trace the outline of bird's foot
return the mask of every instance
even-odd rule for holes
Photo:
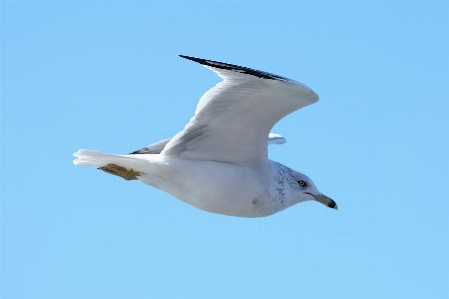
[[[126,180],[137,180],[137,176],[141,176],[141,173],[132,169],[128,170],[127,168],[113,164],[108,164],[106,165],[97,169],[99,169],[113,175],[119,176],[125,179]]]

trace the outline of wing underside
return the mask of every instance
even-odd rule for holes
[[[165,145],[162,154],[178,156],[188,159],[217,161],[254,167],[267,160],[267,137],[272,127],[283,117],[318,100],[318,96],[307,86],[284,77],[243,67],[207,60],[182,56],[185,58],[199,62],[219,75],[224,80],[203,95],[198,104],[195,115],[186,126],[184,130],[180,132]]]

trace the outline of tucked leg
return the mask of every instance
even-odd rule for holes
[[[119,176],[125,179],[126,180],[137,180],[137,176],[141,175],[139,171],[135,171],[132,169],[128,170],[127,168],[113,164],[107,164],[107,165],[97,168],[99,169],[113,175]]]

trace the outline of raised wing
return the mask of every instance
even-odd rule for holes
[[[199,160],[208,160],[236,164],[254,167],[267,162],[267,136],[274,125],[285,116],[303,107],[318,101],[318,96],[308,87],[302,84],[284,77],[240,66],[185,56],[181,57],[198,62],[218,74],[224,80],[203,95],[198,104],[195,115],[186,126],[184,130],[180,132],[168,142],[161,154],[181,157],[186,159]]]

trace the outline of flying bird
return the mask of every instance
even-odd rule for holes
[[[301,202],[313,200],[337,210],[337,204],[330,198],[320,192],[313,181],[306,175],[279,163],[268,159],[268,145],[286,143],[285,137],[269,132],[280,119],[297,110],[318,101],[318,95],[305,85],[290,79],[270,73],[236,65],[181,55],[180,57],[199,63],[217,74],[223,80],[203,95],[199,101],[195,114],[183,130],[170,139],[163,140],[126,155],[117,155],[82,149],[75,153],[74,164],[94,166],[103,171],[130,180],[137,180],[164,191],[185,202],[205,211],[232,216],[247,217],[262,217],[271,215]]]

